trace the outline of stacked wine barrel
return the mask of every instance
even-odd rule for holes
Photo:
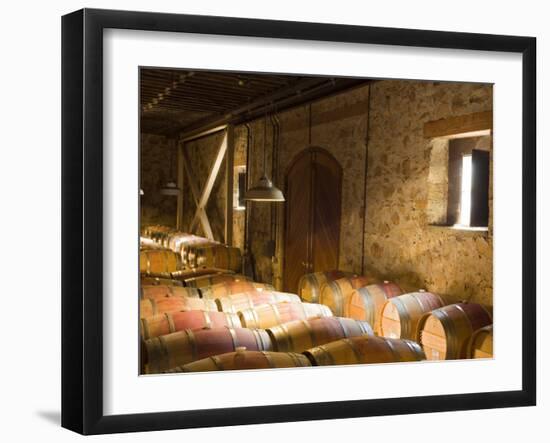
[[[150,226],[143,231],[140,241],[140,266],[141,276],[140,299],[141,369],[144,374],[212,371],[416,361],[438,358],[488,357],[492,350],[490,313],[471,304],[448,305],[440,295],[422,291],[405,295],[397,284],[388,281],[378,282],[366,277],[338,270],[303,275],[298,294],[277,291],[271,284],[253,281],[240,273],[241,257],[238,249],[161,226]]]

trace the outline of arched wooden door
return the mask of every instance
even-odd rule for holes
[[[341,194],[342,168],[334,157],[323,148],[308,148],[297,155],[286,172],[286,204],[284,270],[283,286],[285,291],[296,292],[298,288],[298,282],[302,274],[337,269],[338,265],[341,207]]]

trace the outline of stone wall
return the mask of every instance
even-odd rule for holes
[[[176,180],[176,147],[175,140],[163,136],[143,133],[140,138],[140,186],[144,193],[140,198],[141,210],[141,226],[146,226],[152,224],[159,224],[176,227],[177,198],[172,196],[164,196],[160,194],[160,189],[170,180]]]
[[[466,299],[492,304],[492,210],[490,215],[488,232],[463,231],[430,225],[428,209],[428,186],[432,141],[423,137],[423,126],[427,122],[453,116],[492,110],[492,87],[488,85],[403,81],[381,81],[372,85],[367,190],[367,210],[365,240],[365,259],[369,268],[382,277],[397,281],[407,290],[422,288],[448,296],[451,300]],[[490,209],[492,205],[492,194],[490,190]]]

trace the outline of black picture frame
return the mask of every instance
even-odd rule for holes
[[[526,406],[536,405],[536,103],[536,38],[357,26],[157,13],[83,9],[64,16],[62,20],[62,426],[83,434],[95,434],[341,418]],[[522,268],[522,390],[513,391],[299,404],[295,404],[106,416],[103,412],[102,276],[103,250],[102,219],[103,171],[102,122],[103,30],[107,28],[309,40],[434,48],[447,48],[522,53],[523,82],[522,113],[522,193],[523,197]]]

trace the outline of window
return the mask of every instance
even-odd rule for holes
[[[484,135],[466,136],[441,137],[433,139],[428,182],[428,213],[429,223],[433,225],[446,226],[461,229],[487,229],[489,222],[489,192],[491,135]]]
[[[489,214],[489,197],[488,193],[489,187],[489,137],[469,137],[449,140],[448,187],[447,217],[446,224],[458,227],[487,227]]]
[[[244,197],[247,188],[246,184],[247,178],[246,170],[246,166],[236,166],[234,169],[234,182],[233,205],[234,210],[242,211],[246,209]]]

